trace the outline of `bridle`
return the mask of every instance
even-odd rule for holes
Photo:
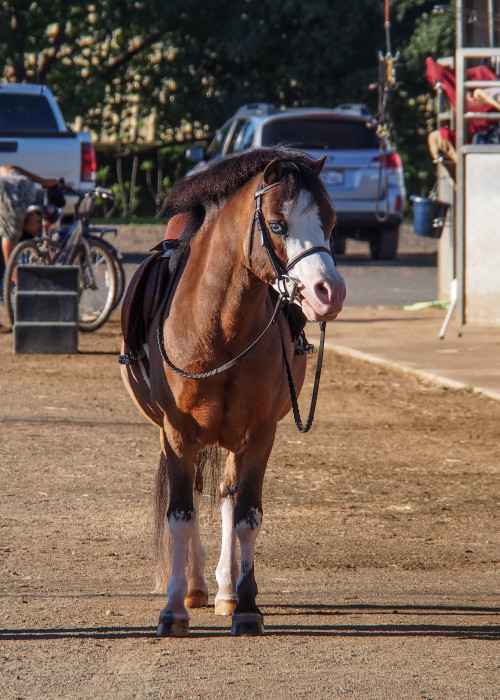
[[[233,367],[245,357],[259,342],[271,326],[275,324],[282,310],[286,304],[292,303],[297,295],[297,284],[288,274],[291,268],[301,260],[313,254],[320,252],[325,252],[332,257],[336,266],[333,247],[319,246],[314,246],[304,251],[286,263],[278,257],[269,232],[269,227],[262,210],[262,196],[282,183],[277,181],[263,187],[262,179],[254,196],[255,200],[255,208],[251,226],[249,245],[249,262],[251,266],[251,259],[255,226],[259,230],[262,246],[266,251],[276,278],[275,284],[278,289],[278,296],[271,319],[259,336],[242,352],[226,363],[214,369],[203,373],[193,374],[176,367],[169,358],[164,345],[163,324],[159,324],[157,331],[158,346],[163,360],[169,369],[180,376],[191,379],[199,380],[213,377]],[[314,384],[309,414],[304,426],[301,420],[297,398],[282,332],[279,326],[284,361],[287,373],[292,406],[296,426],[300,432],[308,432],[312,424],[319,386],[324,347],[326,322],[320,322],[320,343]],[[291,292],[287,288],[287,282],[291,284]]]
[[[262,196],[274,188],[282,184],[280,180],[263,187],[261,180],[258,191],[254,194],[255,202],[255,208],[249,240],[249,263],[251,268],[251,260],[255,227],[259,230],[262,246],[266,251],[276,279],[274,285],[277,289],[281,297],[287,302],[292,303],[297,293],[297,286],[294,280],[289,276],[288,272],[301,260],[313,254],[321,252],[325,252],[332,257],[335,265],[336,265],[332,242],[329,249],[325,246],[314,246],[302,252],[286,263],[285,263],[278,257],[269,232],[269,227],[262,211]],[[287,291],[287,283],[291,284],[291,292]],[[285,236],[286,232],[282,234],[274,234]]]

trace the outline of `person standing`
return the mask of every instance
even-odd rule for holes
[[[33,204],[35,197],[35,184],[40,184],[44,189],[58,184],[58,179],[44,178],[15,165],[0,165],[0,234],[2,238],[2,252],[5,266],[13,249],[22,236],[26,213],[29,205]]]
[[[12,251],[21,238],[26,224],[31,228],[36,224],[41,224],[41,219],[35,222],[33,213],[29,213],[27,218],[28,207],[35,201],[35,184],[39,184],[44,188],[48,188],[58,184],[58,179],[46,178],[30,172],[21,167],[13,165],[0,165],[0,234],[2,241],[2,251],[3,265],[2,278]],[[0,324],[0,332],[9,332],[11,329]]]

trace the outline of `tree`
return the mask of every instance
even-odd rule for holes
[[[213,126],[243,102],[264,100],[281,103],[333,104],[347,96],[359,97],[373,68],[376,39],[372,30],[375,17],[381,14],[381,9],[373,10],[371,0],[359,0],[356,16],[349,10],[353,3],[343,0],[333,3],[317,0],[304,3],[300,0],[235,0],[229,5],[223,0],[200,3],[193,0],[171,0],[167,3],[157,3],[152,0],[104,0],[97,5],[55,0],[47,1],[11,0],[0,5],[0,57],[6,80],[48,83],[62,104],[69,119],[81,114],[86,124],[96,126],[104,118],[113,123],[119,132],[124,105],[134,110],[139,118],[156,107],[163,139],[172,138],[172,129],[180,129],[183,119]]]
[[[83,4],[66,0],[7,0],[0,5],[0,63],[5,79],[49,84],[61,104],[67,120],[83,116],[84,125],[100,133],[103,127],[114,133],[121,143],[136,137],[124,128],[129,117],[139,122],[154,111],[157,125],[157,138],[165,144],[206,138],[242,104],[263,101],[288,106],[333,106],[346,101],[365,102],[376,112],[376,93],[367,89],[378,77],[377,52],[385,53],[384,0],[234,0],[229,4],[224,0],[170,0],[161,4],[154,0],[103,0],[98,3]],[[424,107],[431,88],[425,82],[424,61],[426,55],[438,56],[452,51],[454,28],[448,17],[431,17],[429,0],[390,0],[392,49],[402,51],[398,77],[404,85],[393,97],[395,122],[410,181],[422,179],[428,115]]]
[[[174,104],[168,97],[179,89],[173,82],[167,67],[174,62],[183,41],[186,19],[194,14],[195,3],[190,0],[171,0],[167,3],[159,3],[149,0],[133,2],[129,0],[103,0],[98,4],[84,4],[62,0],[39,0],[35,3],[25,0],[17,0],[3,3],[0,7],[0,54],[5,79],[11,81],[47,83],[65,107],[65,113],[70,120],[79,115],[84,116],[85,123],[92,125],[101,119],[115,109],[119,120],[122,116],[122,106],[133,95],[132,104],[139,104],[138,116],[151,110],[153,105],[164,102]],[[176,125],[180,118],[179,110],[174,107],[169,110],[170,123]]]

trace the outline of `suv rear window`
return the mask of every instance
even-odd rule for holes
[[[262,146],[268,146],[284,144],[294,148],[321,150],[342,150],[379,149],[379,141],[373,128],[369,128],[365,122],[339,118],[321,117],[300,117],[296,118],[276,119],[263,126]]]
[[[58,126],[50,106],[45,97],[38,95],[22,95],[16,94],[0,93],[0,133],[7,134],[19,134],[24,132],[28,133],[58,132]]]

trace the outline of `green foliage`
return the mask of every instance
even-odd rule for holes
[[[134,215],[159,219],[165,214],[165,196],[174,181],[184,174],[188,164],[184,157],[185,146],[154,146],[123,149],[120,145],[109,146],[97,145],[97,157],[100,164],[97,174],[97,182],[101,185],[112,188],[115,200],[111,207],[107,201],[102,201],[98,214],[106,218],[118,216],[130,220]]]
[[[378,96],[367,87],[378,78],[378,52],[386,53],[383,0],[235,0],[229,4],[224,0],[170,0],[164,4],[153,0],[103,0],[97,5],[58,0],[7,0],[0,4],[0,63],[5,79],[45,83],[54,91],[69,122],[82,115],[85,125],[99,133],[104,126],[123,141],[128,116],[140,121],[155,110],[158,140],[171,148],[139,165],[122,153],[120,178],[116,162],[104,176],[118,185],[121,212],[139,210],[145,200],[152,201],[158,216],[166,187],[184,172],[183,143],[210,136],[241,104],[260,101],[287,106],[334,106],[345,101],[364,102],[375,112]],[[425,139],[433,118],[426,105],[430,89],[425,80],[425,57],[445,55],[453,51],[454,25],[449,16],[433,17],[431,11],[434,3],[427,0],[391,0],[391,49],[402,53],[396,76],[404,85],[393,97],[393,112],[410,191],[421,187],[431,167]]]

